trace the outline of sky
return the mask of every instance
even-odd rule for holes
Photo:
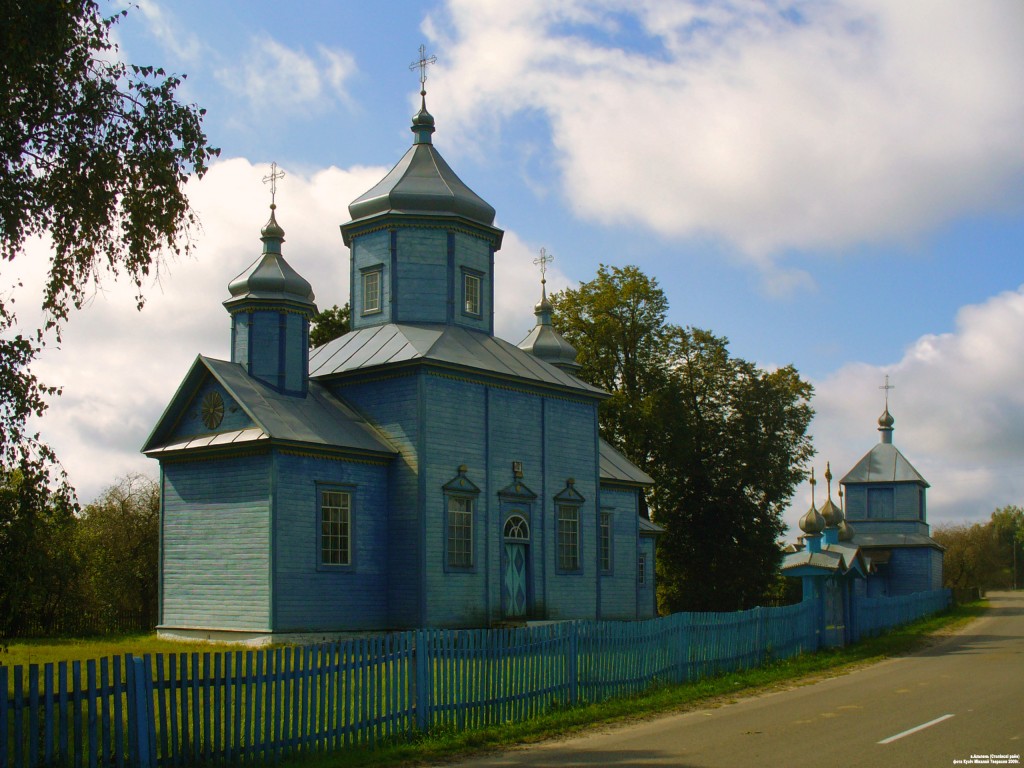
[[[532,327],[540,277],[532,262],[542,247],[555,256],[547,281],[555,290],[592,279],[600,264],[637,266],[656,279],[670,301],[669,321],[728,337],[731,352],[767,369],[792,363],[814,386],[812,435],[819,478],[829,461],[837,482],[877,440],[887,375],[895,444],[930,483],[928,513],[931,524],[983,521],[999,506],[1024,503],[1024,5],[1018,0],[849,0],[802,2],[735,0],[475,0],[280,3],[261,0],[138,0],[114,31],[124,60],[187,74],[179,97],[206,108],[205,129],[222,154],[202,180],[190,180],[186,190],[202,222],[192,258],[166,258],[137,312],[133,287],[105,278],[36,366],[43,381],[64,387],[37,427],[59,454],[84,504],[126,472],[159,472],[139,451],[197,354],[228,359],[227,284],[259,256],[270,196],[262,180],[274,161],[286,174],[277,187],[277,219],[286,232],[284,256],[313,286],[321,310],[348,299],[348,253],[339,234],[349,203],[383,177],[411,144],[410,118],[419,105],[419,45],[437,60],[427,71],[427,104],[438,125],[433,142],[462,180],[495,208],[505,239],[496,259],[496,334],[517,344]],[[3,267],[0,288],[17,296],[21,321],[30,327],[47,260],[46,242],[32,242],[24,256]],[[805,482],[785,515],[791,538],[812,497]]]

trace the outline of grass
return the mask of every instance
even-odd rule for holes
[[[811,683],[821,678],[842,675],[862,666],[919,650],[984,614],[986,607],[985,600],[956,607],[845,648],[827,650],[776,662],[764,667],[715,677],[688,684],[655,686],[640,695],[556,710],[530,721],[461,732],[450,728],[405,740],[382,744],[371,750],[358,748],[321,756],[307,755],[279,762],[281,768],[337,768],[410,766],[463,759],[479,754],[570,735],[589,728],[650,718],[658,715],[720,705],[778,688]]]
[[[139,656],[146,654],[236,650],[233,646],[218,645],[203,643],[162,640],[154,634],[136,634],[110,637],[67,639],[13,640],[0,646],[0,664],[7,666],[38,664],[53,662],[98,659],[105,657],[120,656],[130,653]]]

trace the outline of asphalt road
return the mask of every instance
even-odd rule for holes
[[[990,593],[991,608],[984,617],[917,654],[879,663],[844,675],[782,691],[745,698],[723,706],[662,717],[635,724],[602,729],[577,737],[462,761],[459,766],[659,766],[728,768],[784,766],[788,768],[853,768],[976,765],[1024,765],[1024,593]]]

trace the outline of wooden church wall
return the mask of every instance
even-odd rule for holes
[[[275,492],[277,511],[274,529],[274,552],[275,574],[273,599],[275,631],[295,631],[383,629],[388,627],[387,596],[388,573],[387,562],[388,503],[387,466],[279,452],[275,456]],[[352,561],[350,566],[321,565],[318,505],[320,491],[323,487],[351,493]]]
[[[637,577],[634,577],[637,594],[637,613],[636,618],[640,619],[653,618],[657,616],[655,558],[656,541],[654,537],[644,536],[639,539],[638,551],[645,556],[645,575],[644,582],[640,583]]]
[[[433,229],[411,229],[401,228],[394,233],[402,259],[396,263],[396,282],[402,286],[394,315],[398,322],[441,322],[446,317],[447,307],[446,298],[449,294],[448,279],[448,244],[446,231]]]
[[[419,374],[409,373],[404,375],[335,387],[337,394],[361,411],[388,437],[400,454],[391,464],[388,480],[387,568],[389,573],[387,599],[389,614],[388,625],[394,628],[414,628],[421,625],[421,548],[422,530],[418,505],[419,493],[418,469],[420,436],[418,418],[420,413]]]
[[[269,499],[270,460],[268,453],[227,459],[163,463],[163,510],[161,522],[162,554],[162,599],[161,624],[168,627],[206,627],[265,630],[270,624],[269,565],[270,510]]]
[[[380,267],[382,271],[380,284],[381,298],[381,312],[365,316],[368,322],[379,323],[392,322],[390,306],[392,277],[391,268],[391,235],[386,230],[361,236],[351,244],[351,271],[350,275],[352,295],[353,328],[361,327],[366,324],[361,322],[362,317],[359,313],[364,305],[362,274],[364,270]]]
[[[611,550],[611,570],[602,571],[600,577],[601,619],[628,620],[636,618],[636,588],[635,579],[638,533],[637,502],[636,491],[630,489],[602,487],[600,498],[600,513],[610,513],[612,525]]]

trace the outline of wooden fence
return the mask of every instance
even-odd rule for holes
[[[118,657],[91,661],[0,668],[0,766],[14,768],[45,766],[178,766],[209,763],[259,763],[301,753],[324,753],[355,745],[367,746],[437,728],[467,729],[528,719],[552,708],[639,692],[658,682],[683,682],[817,649],[819,634],[817,605],[809,603],[732,613],[688,613],[640,622],[569,622],[516,629],[472,630],[422,630],[310,647]],[[888,620],[907,621],[949,604],[945,590],[933,599],[912,599],[891,612],[872,606],[872,632]]]

